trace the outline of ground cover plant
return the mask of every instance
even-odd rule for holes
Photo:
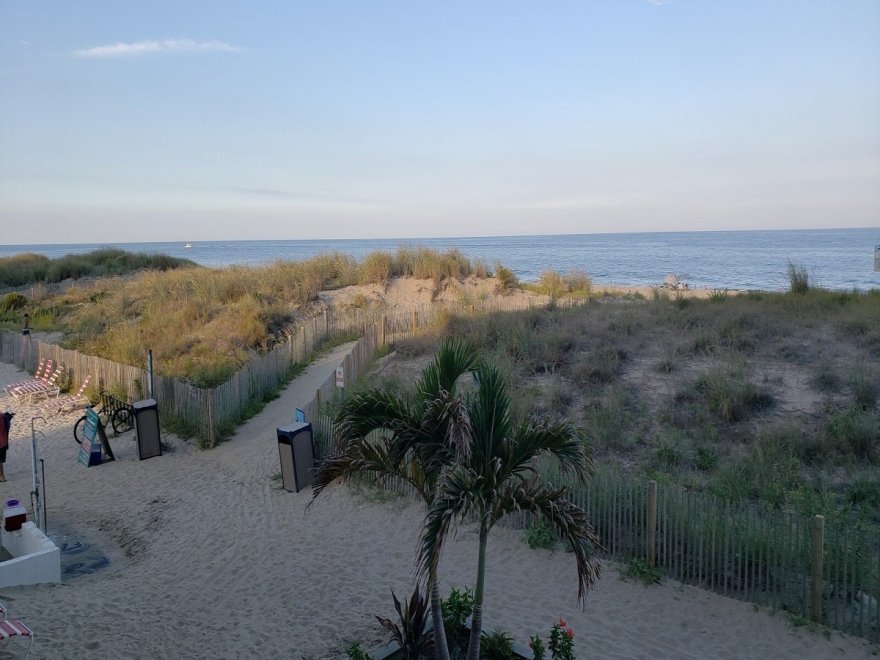
[[[584,428],[598,467],[709,493],[733,502],[752,502],[805,514],[854,515],[871,524],[880,523],[878,464],[880,455],[880,292],[826,292],[809,286],[786,293],[756,292],[680,301],[661,294],[648,301],[594,301],[582,307],[448,318],[434,336],[455,336],[473,342],[513,388],[512,405],[521,412],[534,409]],[[406,383],[407,364],[432,349],[428,339],[401,343],[376,377]]]

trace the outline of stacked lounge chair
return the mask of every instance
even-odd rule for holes
[[[58,394],[60,391],[60,387],[57,382],[64,370],[64,366],[58,366],[49,378],[40,380],[35,380],[20,386],[12,389],[10,393],[18,402],[27,401],[32,401],[36,398],[42,398]]]
[[[47,377],[51,374],[52,361],[41,358],[33,379],[7,384],[4,388],[7,394],[12,395],[12,392],[17,388],[28,385]]]

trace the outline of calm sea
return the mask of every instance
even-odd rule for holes
[[[873,272],[875,246],[880,246],[880,228],[859,229],[656,233],[603,234],[466,238],[340,240],[194,241],[189,249],[179,242],[0,246],[0,257],[32,251],[54,257],[111,246],[134,252],[159,253],[188,258],[207,267],[235,264],[259,265],[279,260],[300,260],[337,250],[358,258],[374,250],[392,250],[403,245],[423,245],[439,250],[456,248],[472,259],[481,258],[492,264],[499,261],[512,270],[524,281],[535,281],[543,270],[585,270],[596,283],[614,284],[653,285],[661,283],[667,274],[674,273],[694,287],[776,290],[787,286],[786,271],[789,260],[806,267],[819,285],[833,289],[880,288],[880,272]]]

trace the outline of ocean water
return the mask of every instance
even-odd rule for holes
[[[498,261],[514,271],[522,281],[535,281],[544,270],[568,271],[574,269],[588,272],[597,284],[657,285],[671,272],[694,287],[775,290],[787,287],[786,272],[789,260],[806,267],[818,285],[833,289],[880,289],[880,272],[874,272],[874,252],[880,244],[880,227],[859,229],[649,233],[514,236],[502,237],[344,240],[203,241],[193,240],[191,249],[178,242],[0,246],[0,257],[33,251],[52,257],[85,252],[102,247],[115,247],[134,252],[161,253],[190,259],[205,266],[216,267],[237,264],[259,265],[279,260],[298,260],[337,251],[359,258],[375,250],[393,250],[400,246],[424,245],[439,250],[456,248],[471,259],[481,258],[491,265]]]

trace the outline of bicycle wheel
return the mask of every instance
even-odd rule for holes
[[[115,434],[120,434],[132,429],[134,425],[134,418],[131,410],[125,407],[119,409],[113,414],[112,421],[112,426]]]
[[[82,416],[76,423],[74,427],[74,440],[78,443],[76,444],[81,444],[84,433],[86,422],[86,416]]]

